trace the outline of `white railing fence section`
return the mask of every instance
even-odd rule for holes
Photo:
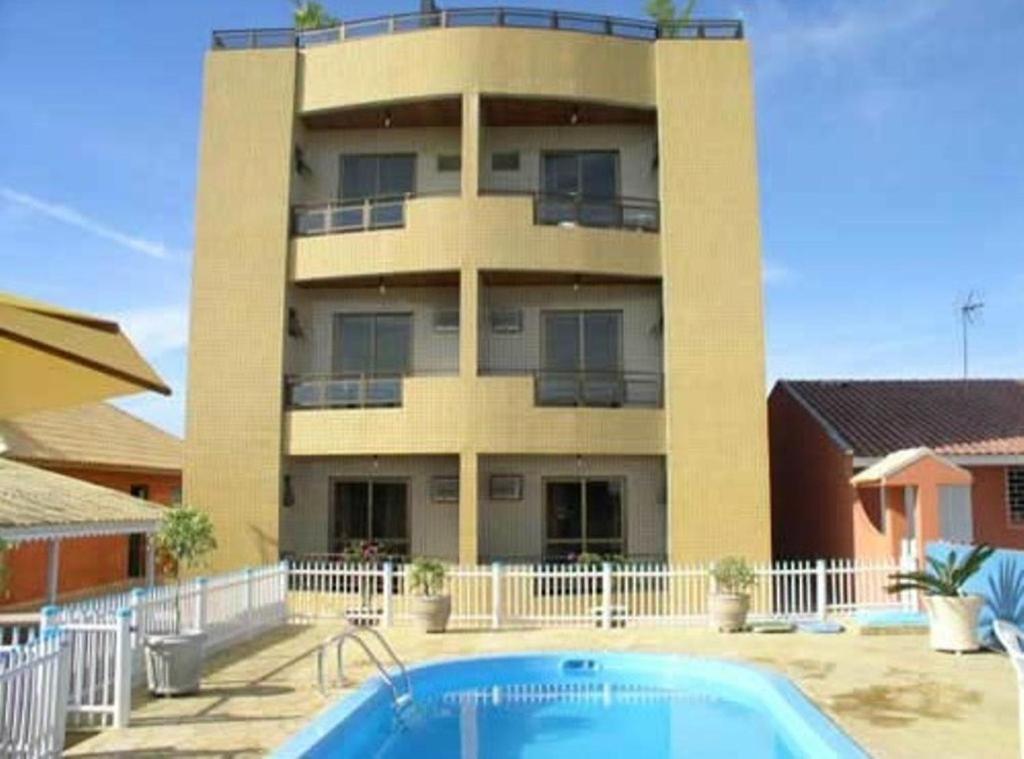
[[[445,588],[452,598],[451,626],[466,628],[494,628],[525,626],[581,626],[694,625],[707,623],[707,601],[712,585],[710,565],[673,565],[653,564],[528,565],[450,566]],[[755,566],[756,583],[750,592],[752,621],[822,619],[832,616],[850,616],[867,609],[917,610],[917,598],[912,594],[894,596],[885,591],[891,574],[907,567],[890,560],[822,560],[781,562]],[[290,614],[298,619],[343,618],[355,624],[399,625],[410,619],[409,567],[388,564],[352,564],[320,560],[297,560],[290,564],[288,601]]]
[[[64,747],[65,717],[62,694],[67,693],[69,670],[69,651],[59,632],[52,632],[24,645],[0,651],[0,757],[50,757],[59,755]]]

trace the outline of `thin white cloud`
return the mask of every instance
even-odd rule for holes
[[[791,282],[795,277],[794,271],[790,268],[782,264],[765,259],[762,266],[762,277],[764,285],[776,285]]]
[[[188,338],[189,310],[187,304],[169,305],[170,306],[148,307],[124,311],[112,315],[139,350],[145,355],[152,358],[168,352],[181,349],[187,346]]]
[[[164,243],[130,234],[112,227],[77,210],[68,206],[48,201],[4,186],[0,186],[0,196],[9,204],[32,211],[77,228],[114,243],[126,249],[141,253],[154,258],[161,259],[169,257],[172,252]]]

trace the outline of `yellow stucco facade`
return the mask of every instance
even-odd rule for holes
[[[668,487],[666,556],[678,562],[736,554],[765,559],[770,550],[757,171],[749,51],[743,40],[643,41],[543,30],[468,28],[427,30],[297,49],[212,51],[206,61],[191,331],[185,498],[213,515],[219,538],[217,569],[276,559],[282,480],[287,456],[459,454],[458,557],[470,563],[479,557],[478,456],[494,454],[624,455],[664,456]],[[480,375],[478,321],[484,275],[491,271],[624,278],[661,282],[664,328],[664,402],[662,408],[544,408],[535,405],[531,378]],[[661,232],[535,225],[530,197],[480,195],[481,98],[491,94],[657,109]],[[288,289],[360,278],[459,272],[459,371],[456,375],[408,377],[399,408],[285,410],[283,397]],[[410,201],[403,228],[296,238],[288,235],[294,148],[306,117],[353,106],[454,96],[461,97],[461,194]]]

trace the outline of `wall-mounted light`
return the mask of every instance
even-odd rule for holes
[[[385,295],[387,291],[387,287],[383,278],[379,278],[378,285],[378,291],[381,296]]]
[[[570,113],[569,120],[570,125],[577,125],[580,117],[579,110],[578,106],[573,106]]]
[[[576,466],[577,470],[582,470],[583,466],[583,457],[579,454],[577,454],[576,459]]]
[[[376,471],[379,467],[379,458],[376,454],[372,458],[372,468]]]
[[[580,288],[580,278],[578,275],[573,278],[573,289],[574,293],[578,293]]]
[[[392,116],[390,111],[385,111],[384,114],[382,123],[384,128],[387,129],[392,126]]]
[[[283,476],[282,497],[282,503],[283,507],[288,508],[292,507],[295,502],[295,498],[292,483],[291,476],[287,474]]]
[[[288,310],[287,327],[289,336],[296,338],[302,338],[304,334],[298,314],[295,308],[289,306]]]
[[[312,168],[304,161],[304,153],[302,147],[298,145],[295,145],[294,150],[294,161],[296,173],[301,176],[312,174]]]

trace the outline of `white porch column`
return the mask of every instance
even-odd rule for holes
[[[46,585],[47,591],[47,601],[50,605],[56,603],[59,589],[60,539],[53,539],[49,541],[48,551],[47,572],[47,581]]]
[[[155,584],[155,535],[151,533],[147,533],[145,539],[145,583],[147,588],[152,588]]]

